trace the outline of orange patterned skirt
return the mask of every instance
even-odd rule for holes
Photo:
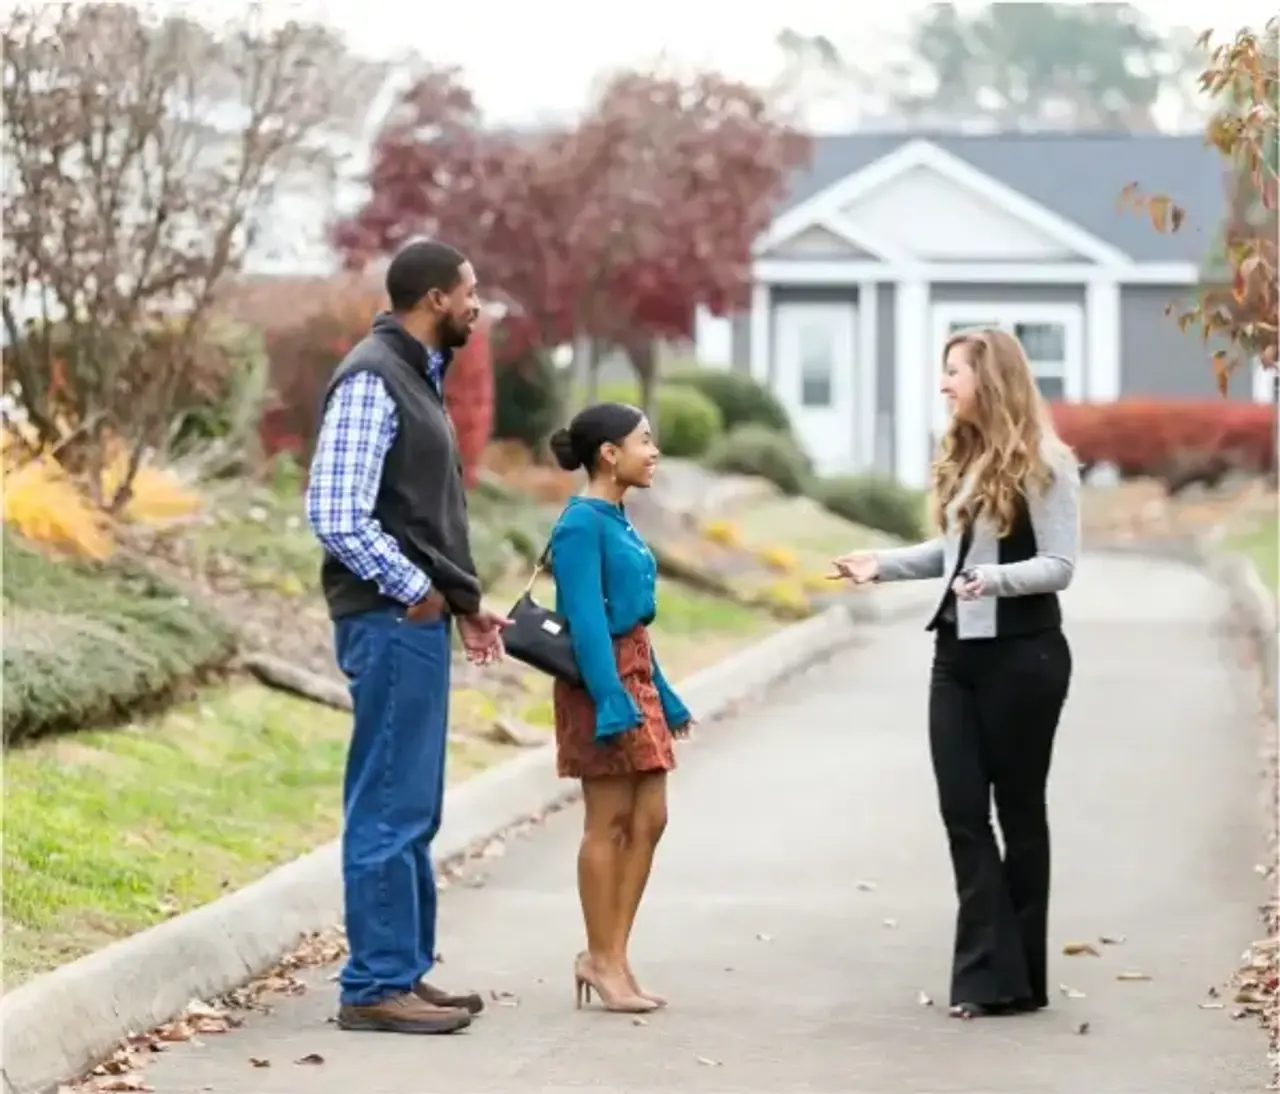
[[[673,770],[676,765],[672,736],[666,721],[652,673],[652,645],[647,629],[641,624],[612,643],[623,687],[639,706],[643,719],[639,726],[604,741],[595,740],[595,706],[587,692],[557,679],[553,692],[558,775],[578,779]]]

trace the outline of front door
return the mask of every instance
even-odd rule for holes
[[[793,428],[819,472],[826,474],[853,471],[858,453],[853,402],[855,387],[856,310],[852,302],[779,302],[775,312],[775,390],[792,420]]]

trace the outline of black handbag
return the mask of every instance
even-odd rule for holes
[[[583,682],[571,641],[568,624],[564,617],[539,604],[533,599],[532,590],[538,576],[545,567],[550,555],[549,542],[538,560],[526,587],[508,614],[511,623],[503,630],[502,638],[507,653],[518,660],[574,687],[583,687]]]

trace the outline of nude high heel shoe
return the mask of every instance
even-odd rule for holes
[[[575,1002],[578,1010],[591,1001],[592,991],[598,996],[603,1009],[610,1012],[636,1014],[647,1013],[658,1008],[657,1004],[624,987],[620,989],[602,980],[597,973],[588,953],[583,952],[576,957],[574,967],[575,989]]]

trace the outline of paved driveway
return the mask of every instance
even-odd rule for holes
[[[526,1094],[576,1091],[873,1094],[1237,1094],[1265,1085],[1264,1038],[1252,1023],[1199,1007],[1258,931],[1254,908],[1264,894],[1252,867],[1262,853],[1254,697],[1217,588],[1189,567],[1134,558],[1088,557],[1066,603],[1077,668],[1050,787],[1056,858],[1052,944],[1124,935],[1097,957],[1054,957],[1051,977],[1085,996],[1057,994],[1049,1011],[1029,1017],[962,1024],[920,1001],[921,992],[945,1002],[953,901],[950,871],[934,801],[922,719],[930,644],[916,619],[870,628],[864,642],[687,747],[673,785],[672,821],[637,932],[634,957],[645,981],[673,1002],[646,1022],[572,1007],[571,963],[581,937],[573,882],[578,813],[571,809],[488,864],[482,887],[453,887],[443,901],[441,982],[511,994],[461,1037],[419,1038],[342,1034],[329,1024],[334,988],[318,973],[313,991],[232,1034],[165,1054],[146,1075],[158,1094]],[[310,1052],[324,1056],[323,1065],[294,1064]],[[1148,981],[1117,981],[1125,971],[1146,973]]]

